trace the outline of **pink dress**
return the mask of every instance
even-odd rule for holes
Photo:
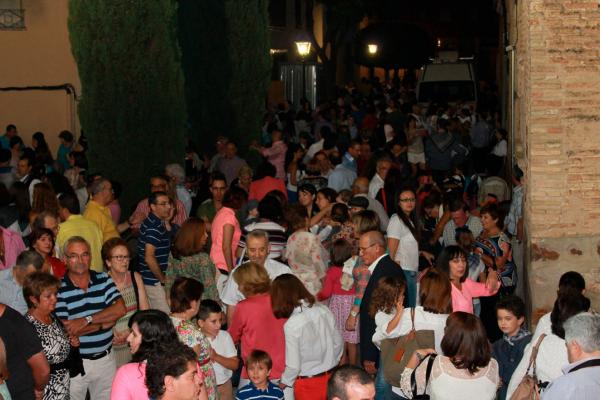
[[[329,308],[335,317],[336,327],[345,342],[355,344],[359,342],[358,329],[351,331],[346,330],[345,323],[350,313],[354,299],[355,288],[354,284],[349,290],[344,290],[341,285],[341,279],[343,274],[343,270],[341,266],[331,266],[327,272],[324,285],[322,289],[317,295],[317,299],[321,301],[329,299]]]
[[[495,294],[498,292],[498,288],[494,290],[487,288],[484,283],[476,282],[468,278],[462,283],[462,289],[459,290],[453,283],[451,284],[452,288],[451,292],[453,312],[461,311],[473,314],[473,298],[490,296]]]
[[[235,256],[241,235],[241,229],[234,210],[228,207],[222,207],[216,214],[213,220],[211,228],[211,238],[212,242],[210,256],[217,268],[224,271],[228,271],[222,247],[223,239],[223,229],[225,225],[232,225],[234,228],[234,232],[231,245],[232,259],[235,264]]]

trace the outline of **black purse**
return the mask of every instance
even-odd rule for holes
[[[417,394],[416,372],[421,363],[422,363],[425,362],[425,359],[415,368],[411,374],[411,388],[413,396],[412,399],[415,400],[430,400],[430,395],[425,393],[427,388],[434,360],[435,360],[436,354],[433,353],[428,356],[427,361],[426,376],[423,394]]]
[[[71,378],[75,377],[81,374],[83,377],[85,374],[85,372],[82,358],[79,349],[79,347],[75,347],[71,345],[69,354],[65,361],[61,362],[59,366],[55,366],[55,369],[65,368],[69,368],[69,374]],[[52,316],[59,324],[66,334],[66,330],[61,320],[56,315],[52,314]]]

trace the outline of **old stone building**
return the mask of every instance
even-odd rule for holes
[[[526,179],[525,212],[527,246],[526,259],[533,317],[552,307],[559,275],[566,271],[575,270],[583,274],[587,283],[587,293],[596,311],[600,306],[600,46],[600,6],[598,0],[537,0],[521,1],[505,0],[509,45],[514,47],[514,147],[515,157],[525,172]]]

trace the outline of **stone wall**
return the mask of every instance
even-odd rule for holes
[[[511,42],[517,46],[517,81],[515,153],[526,174],[525,219],[528,245],[527,270],[534,319],[552,307],[559,275],[570,270],[577,270],[585,276],[588,289],[587,293],[595,309],[600,309],[600,15],[599,2],[586,0],[531,0],[507,3]]]

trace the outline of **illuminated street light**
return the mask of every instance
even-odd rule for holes
[[[368,53],[372,56],[376,55],[378,51],[378,45],[376,44],[367,44],[367,47]]]
[[[297,49],[299,55],[303,58],[304,58],[309,55],[311,48],[311,42],[309,41],[300,40],[295,42]]]
[[[301,34],[295,42],[296,47],[299,55],[302,61],[302,98],[306,98],[306,59],[310,53],[312,43],[311,42],[306,34]]]

